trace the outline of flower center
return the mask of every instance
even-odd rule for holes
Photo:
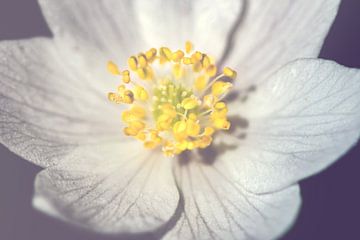
[[[231,127],[227,117],[227,105],[223,100],[232,86],[230,81],[236,79],[236,72],[226,66],[221,73],[217,75],[217,68],[213,59],[209,55],[193,50],[192,43],[186,41],[185,52],[181,50],[173,51],[166,47],[158,49],[153,48],[136,56],[131,56],[128,60],[129,70],[120,71],[117,65],[109,60],[107,67],[110,73],[121,77],[123,83],[119,85],[117,91],[108,93],[109,100],[117,104],[123,104],[129,106],[122,113],[121,120],[125,123],[124,134],[143,142],[145,148],[153,149],[159,147],[166,156],[173,156],[187,150],[208,147],[211,143],[215,132],[221,130],[227,130]]]

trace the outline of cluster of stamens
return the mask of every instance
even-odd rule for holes
[[[228,110],[226,103],[222,101],[232,86],[230,81],[236,79],[236,72],[226,66],[221,73],[217,76],[217,68],[212,57],[200,52],[192,50],[192,45],[189,41],[185,43],[185,52],[181,50],[173,51],[166,47],[158,49],[153,48],[136,56],[131,56],[128,60],[129,70],[120,71],[117,65],[110,61],[107,66],[110,73],[122,77],[122,84],[118,86],[117,91],[108,94],[109,100],[115,103],[129,105],[127,109],[122,112],[122,120],[126,125],[124,132],[127,136],[131,136],[143,142],[144,146],[149,149],[160,147],[166,156],[173,156],[187,150],[192,150],[198,148],[207,148],[212,142],[214,133],[219,130],[227,130],[231,127],[227,117]]]

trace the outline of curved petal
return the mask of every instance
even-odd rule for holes
[[[297,215],[301,202],[298,185],[293,186],[282,191],[259,195],[248,192],[243,188],[229,170],[220,162],[209,165],[192,159],[187,163],[182,164],[176,168],[176,178],[182,191],[185,205],[183,213],[175,226],[165,237],[165,239],[236,239],[240,240],[255,239],[273,239],[281,235],[291,226]]]
[[[78,148],[59,164],[42,171],[36,178],[35,189],[34,206],[47,213],[86,228],[105,233],[132,233],[150,231],[156,229],[169,220],[174,213],[178,203],[178,192],[172,175],[170,161],[155,152],[145,152],[139,151],[138,142],[124,145],[118,144],[107,144],[96,146]]]
[[[238,113],[242,114],[249,122],[248,128],[243,132],[246,136],[239,144],[238,150],[226,152],[222,158],[231,160],[232,169],[237,172],[239,181],[251,191],[260,192],[265,192],[283,188],[322,170],[331,164],[358,142],[360,131],[360,70],[347,68],[330,61],[309,59],[296,61],[287,65],[270,78],[253,93],[244,104],[238,106]]]
[[[324,40],[333,21],[337,13],[340,0],[270,0],[252,0],[247,2],[244,18],[238,30],[234,40],[234,46],[227,64],[237,69],[238,73],[238,82],[239,88],[246,88],[254,83],[263,81],[267,77],[283,65],[298,58],[314,58],[318,56]]]
[[[120,59],[124,60],[129,56],[143,49],[139,48],[142,43],[141,27],[134,15],[135,10],[132,1],[128,0],[121,1],[113,0],[106,1],[88,0],[81,0],[77,1],[67,0],[61,1],[39,0],[40,6],[50,28],[55,36],[55,40],[59,42],[66,42],[66,46],[70,48],[75,48],[84,55],[91,54],[95,51],[115,60]],[[96,59],[91,60],[96,61]]]
[[[22,41],[6,41],[0,43],[0,110],[1,114],[0,129],[0,142],[16,153],[36,164],[43,166],[49,166],[55,163],[80,143],[88,143],[119,138],[114,132],[120,132],[120,125],[118,121],[119,111],[106,100],[106,93],[111,89],[107,81],[94,73],[90,74],[84,62],[77,58],[76,53],[65,52],[50,40],[41,38]]]
[[[119,1],[115,0],[107,1],[88,0],[76,1],[67,0],[61,1],[40,0],[43,12],[56,38],[64,38],[81,49],[83,44],[106,53],[110,57],[115,59],[122,56],[122,62],[128,56],[152,47],[158,47],[165,45],[174,48],[182,48],[186,40],[193,40],[198,50],[206,50],[210,54],[219,56],[225,45],[226,38],[240,10],[240,1],[232,0],[217,0],[209,4],[207,0],[187,1],[164,0],[148,1],[144,0],[128,1]]]
[[[170,0],[157,0],[153,1],[137,0],[135,4],[137,10],[137,15],[148,47],[160,46],[164,45],[173,48],[183,48],[185,41],[190,40],[194,43],[196,48],[218,58],[220,57],[226,45],[228,36],[241,12],[242,6],[241,1],[233,0],[216,0],[210,2],[206,0],[197,0],[193,1],[189,0],[182,1]]]

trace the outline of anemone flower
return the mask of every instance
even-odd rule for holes
[[[0,42],[1,104],[1,143],[23,158],[44,168],[36,177],[33,204],[39,210],[80,227],[107,234],[128,234],[153,233],[157,238],[172,239],[272,239],[280,237],[291,225],[296,217],[301,203],[298,181],[322,170],[335,161],[357,142],[360,130],[360,71],[346,68],[331,61],[316,59],[325,37],[337,12],[339,0],[317,0],[183,1],[167,0],[101,1],[41,0],[40,4],[54,37]]]

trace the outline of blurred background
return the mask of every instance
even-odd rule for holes
[[[355,239],[360,239],[360,187],[356,184],[360,183],[360,143],[344,157],[325,171],[301,182],[301,188],[303,199],[303,206],[298,219],[293,228],[281,240],[317,240],[322,239],[333,240],[344,239],[348,240]],[[67,225],[34,210],[31,205],[34,178],[40,169],[15,155],[0,145],[0,240],[108,240],[108,237],[100,236],[87,233]],[[333,60],[345,66],[360,68],[360,0],[343,0],[338,15],[323,47],[320,57]],[[46,24],[36,0],[0,0],[0,40],[26,38],[34,36],[52,36]]]

